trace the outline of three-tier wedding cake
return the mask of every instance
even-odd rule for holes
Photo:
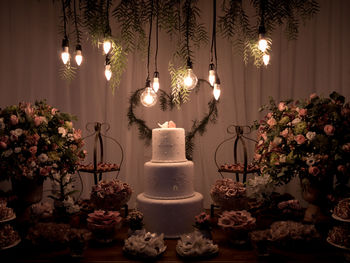
[[[144,164],[144,192],[137,196],[137,207],[144,215],[144,221],[147,231],[162,233],[168,238],[176,238],[185,233],[191,232],[194,221],[194,217],[202,211],[203,207],[203,196],[199,193],[194,191],[193,183],[194,171],[193,162],[187,160],[185,154],[185,132],[183,128],[175,128],[174,122],[169,122],[156,129],[152,129],[152,160]]]

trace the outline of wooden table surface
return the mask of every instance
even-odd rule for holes
[[[325,242],[311,248],[305,247],[301,249],[290,248],[280,249],[273,248],[269,257],[263,258],[259,258],[255,250],[250,247],[238,248],[231,244],[220,229],[213,229],[213,242],[219,245],[219,254],[213,258],[202,260],[196,262],[290,262],[344,262],[344,258],[342,252],[336,248],[332,247]],[[33,262],[88,262],[101,263],[124,262],[142,262],[127,258],[122,251],[124,240],[127,236],[127,228],[122,228],[118,234],[117,238],[113,243],[107,244],[97,244],[91,243],[85,251],[82,258],[78,259],[74,259],[69,256],[69,249],[57,251],[53,249],[42,249],[29,247],[23,242],[16,247],[8,250],[0,251],[0,263],[11,262],[11,263],[22,262],[26,263]],[[175,249],[177,243],[177,239],[166,239],[167,251],[155,262],[181,262],[185,261],[177,256]]]

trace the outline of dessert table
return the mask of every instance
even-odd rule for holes
[[[271,248],[269,257],[259,257],[254,249],[249,246],[238,248],[230,243],[221,229],[214,229],[212,233],[214,242],[219,245],[219,253],[216,257],[198,260],[197,262],[292,262],[344,262],[344,258],[341,250],[331,246],[324,241],[314,246],[298,248],[293,247],[281,248]],[[11,263],[20,262],[26,263],[33,262],[93,262],[97,263],[128,262],[140,262],[140,260],[135,260],[124,255],[122,249],[124,240],[127,236],[127,229],[123,226],[118,234],[117,238],[114,242],[107,244],[99,244],[91,242],[81,258],[71,258],[69,249],[62,249],[57,251],[54,247],[50,246],[44,248],[32,247],[24,241],[15,247],[6,250],[0,251],[0,263],[11,262]],[[165,239],[167,249],[163,255],[156,260],[156,262],[180,262],[187,261],[177,256],[175,248],[177,243],[177,239]]]

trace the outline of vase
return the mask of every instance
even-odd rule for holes
[[[18,197],[19,205],[22,206],[26,207],[39,202],[42,200],[43,190],[43,180],[41,179],[32,179],[34,180],[22,178],[20,180],[12,178],[11,180],[12,184],[12,190],[17,197]]]
[[[323,184],[317,183],[319,184],[312,183],[306,179],[301,180],[302,195],[303,199],[308,202],[308,206],[305,211],[304,217],[304,221],[310,223],[318,223],[328,221],[326,214],[325,216],[326,207],[327,203],[326,198],[328,192],[327,190],[330,184],[327,185],[327,183]]]

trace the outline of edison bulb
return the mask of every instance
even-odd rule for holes
[[[70,56],[69,54],[69,50],[68,46],[64,46],[63,49],[62,53],[61,54],[61,58],[64,64],[67,64],[68,61]]]
[[[258,45],[259,49],[263,52],[265,52],[268,47],[268,44],[266,39],[264,38],[260,38],[262,39],[259,39]]]
[[[154,77],[153,80],[153,84],[152,85],[154,92],[157,92],[158,91],[160,86],[159,83],[159,78],[158,77]]]
[[[103,47],[105,54],[108,54],[111,48],[111,46],[112,46],[110,41],[109,40],[105,40],[103,44]]]
[[[263,56],[263,61],[266,66],[269,64],[270,56],[271,55],[265,54]]]
[[[211,86],[213,86],[215,82],[215,71],[213,70],[209,70],[209,82]]]
[[[192,69],[190,68],[188,68],[184,80],[184,85],[187,90],[191,90],[195,88],[197,84],[198,80],[197,76],[194,74]]]
[[[215,83],[214,86],[213,91],[213,95],[216,100],[218,100],[220,96],[221,92],[220,83]]]
[[[105,76],[108,82],[111,78],[112,74],[111,70],[111,66],[109,64],[105,66]]]
[[[155,105],[157,101],[157,95],[152,88],[148,87],[146,87],[144,91],[142,93],[140,99],[141,99],[141,103],[146,107],[151,107]]]
[[[75,60],[78,66],[80,66],[82,62],[83,58],[82,55],[82,51],[80,50],[76,50],[76,53]]]

